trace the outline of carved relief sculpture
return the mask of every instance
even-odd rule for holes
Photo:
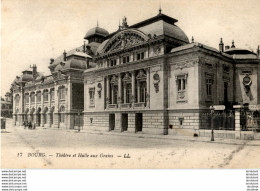
[[[159,91],[159,86],[160,78],[159,74],[155,73],[153,76],[153,83],[155,88],[155,92],[158,93]]]

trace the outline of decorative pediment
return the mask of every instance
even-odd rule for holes
[[[113,75],[112,79],[111,79],[110,83],[116,85],[118,84],[118,79],[116,75]]]
[[[147,35],[140,31],[135,29],[128,29],[120,32],[115,35],[107,42],[102,51],[102,53],[105,53],[111,51],[124,49],[128,47],[134,46],[142,43],[148,40],[149,39]]]
[[[146,79],[146,75],[143,70],[140,70],[136,78],[139,80]]]
[[[130,77],[129,73],[126,73],[123,79],[123,81],[131,81],[131,75]]]

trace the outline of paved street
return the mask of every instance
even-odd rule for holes
[[[168,136],[159,135],[155,136],[142,134],[135,134],[115,132],[94,132],[82,131],[79,133],[74,130],[66,130],[43,128],[38,128],[35,130],[24,129],[23,127],[12,127],[10,120],[7,120],[7,131],[1,133],[2,151],[2,168],[260,168],[260,140],[247,141],[241,140],[236,140],[218,139],[214,142],[210,142],[208,137],[186,137]]]

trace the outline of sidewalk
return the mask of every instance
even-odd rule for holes
[[[65,131],[78,133],[85,133],[99,135],[126,136],[131,137],[146,138],[150,139],[175,140],[183,141],[196,142],[214,143],[223,144],[244,145],[244,144],[252,146],[260,146],[260,140],[248,140],[232,139],[214,138],[214,141],[211,141],[211,137],[196,137],[190,136],[170,135],[162,135],[146,134],[142,132],[135,133],[126,131],[122,132],[118,130],[114,131],[107,131],[89,130],[81,129],[80,132],[76,129],[66,129],[50,128],[46,128],[38,127],[37,130],[46,130],[46,129],[50,130]]]

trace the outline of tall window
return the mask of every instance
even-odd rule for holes
[[[147,91],[146,82],[144,81],[142,82],[140,82],[140,102],[146,102],[146,97]]]
[[[38,92],[37,95],[37,102],[41,102],[41,92]]]
[[[114,98],[113,96],[114,101],[113,99],[113,104],[117,104],[118,88],[118,86],[116,85],[113,86]]]
[[[131,102],[132,88],[130,83],[126,84],[126,103],[131,103]]]
[[[51,101],[54,101],[54,90],[51,90],[50,97],[51,95]]]
[[[29,102],[29,94],[26,94],[25,97],[25,104],[28,104]]]
[[[183,102],[185,101],[186,103],[187,99],[187,94],[186,96],[187,92],[186,93],[187,85],[187,78],[188,74],[181,74],[183,75],[176,76],[176,80],[177,92],[177,101],[179,102]]]
[[[35,103],[35,94],[33,94],[35,93],[31,94],[31,102],[34,103]]]
[[[144,52],[140,52],[142,53],[137,53],[137,60],[141,60],[144,59]]]
[[[212,96],[212,91],[213,83],[213,79],[207,79],[206,82],[206,88],[207,96]]]
[[[91,88],[90,87],[89,92],[90,106],[94,106],[95,104],[95,88]]]
[[[43,99],[44,102],[47,102],[48,100],[48,92],[46,92],[48,91],[44,92]]]
[[[178,91],[185,91],[186,85],[186,79],[182,78],[181,78],[177,80],[178,87]]]
[[[62,88],[61,87],[59,91],[60,95],[60,100],[65,100],[65,88],[63,87]]]

